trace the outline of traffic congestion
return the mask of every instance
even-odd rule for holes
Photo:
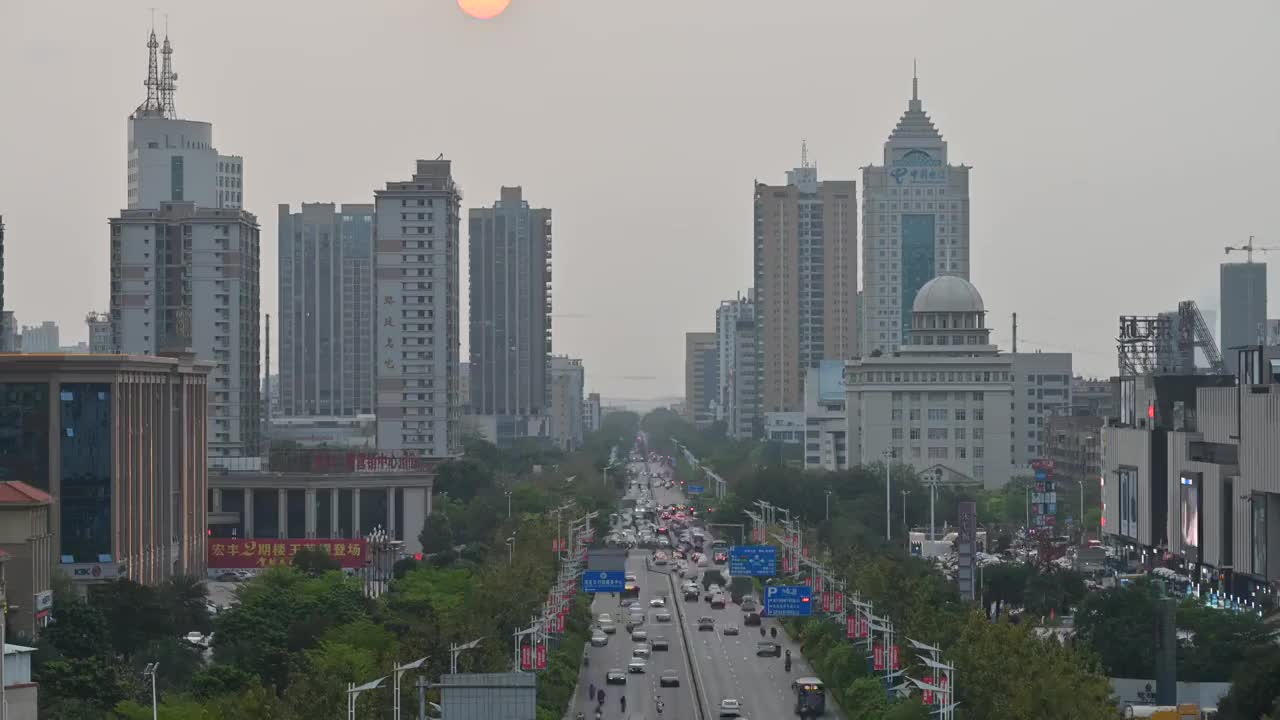
[[[627,550],[626,584],[622,593],[597,595],[594,603],[592,637],[585,654],[579,699],[570,719],[721,718],[839,717],[823,686],[777,621],[765,616],[756,585],[748,578],[733,578],[728,571],[729,541],[714,534],[674,478],[667,457],[632,454],[626,490],[604,542],[607,547]]]

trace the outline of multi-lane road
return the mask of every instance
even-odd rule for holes
[[[767,637],[792,652],[792,672],[785,672],[783,658],[756,657],[757,644],[762,638],[758,628],[743,625],[744,615],[737,605],[729,604],[722,610],[714,610],[702,599],[685,601],[678,591],[679,579],[657,569],[646,571],[645,560],[652,552],[637,547],[628,559],[628,571],[636,573],[641,589],[640,602],[648,614],[646,626],[650,637],[663,634],[670,642],[670,651],[653,653],[645,675],[629,674],[625,690],[627,698],[626,714],[622,713],[618,698],[624,687],[617,685],[607,686],[603,717],[609,720],[668,718],[683,720],[716,720],[722,699],[731,698],[742,702],[742,718],[795,718],[793,693],[790,686],[793,679],[815,673],[775,620],[764,619],[766,637],[773,626],[778,628],[777,638]],[[633,645],[621,625],[607,647],[590,649],[590,665],[584,671],[576,703],[568,718],[574,718],[580,710],[588,720],[594,719],[595,704],[586,702],[587,685],[603,683],[606,669],[627,667]],[[606,594],[596,597],[593,613],[607,612],[625,624],[625,608],[618,607],[618,600]],[[648,603],[655,596],[667,596],[667,608],[673,616],[670,623],[653,622],[655,611]],[[683,502],[680,492],[656,487],[652,493],[660,506]],[[658,676],[665,669],[676,669],[682,684],[677,688],[658,688]],[[715,631],[698,630],[698,619],[703,616],[714,618]],[[826,718],[843,718],[828,695]],[[723,632],[729,625],[738,628],[737,636]],[[656,699],[663,700],[663,713],[657,713]]]

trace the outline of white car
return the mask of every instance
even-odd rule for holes
[[[591,640],[591,644],[596,647],[602,647],[608,645],[608,636],[603,632],[597,629],[592,635]]]
[[[741,702],[733,698],[724,698],[719,705],[719,717],[736,717],[740,716],[741,710]]]
[[[613,619],[609,613],[603,613],[599,615],[597,620],[600,625],[610,624],[613,623]]]
[[[632,656],[636,658],[649,658],[651,653],[651,648],[645,644],[638,644],[633,647]]]
[[[647,665],[645,660],[641,658],[634,658],[628,665],[628,672],[633,673],[645,673]]]
[[[655,597],[650,600],[650,606],[654,608],[662,608],[666,606],[666,602],[665,598],[661,597]]]

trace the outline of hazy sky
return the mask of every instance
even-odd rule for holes
[[[554,350],[585,358],[588,388],[617,398],[683,394],[683,333],[713,328],[716,304],[751,284],[752,180],[781,182],[806,137],[822,177],[860,180],[859,167],[882,160],[882,144],[909,100],[912,57],[919,57],[923,105],[949,142],[951,162],[971,164],[972,280],[984,294],[998,343],[1008,346],[1009,312],[1019,312],[1021,348],[1073,349],[1078,372],[1113,375],[1116,315],[1162,311],[1189,297],[1215,308],[1222,248],[1256,234],[1260,244],[1280,244],[1280,86],[1279,3],[1160,1],[566,0],[517,0],[496,20],[478,21],[461,14],[454,0],[77,0],[0,0],[0,211],[7,225],[5,302],[25,324],[57,320],[66,343],[85,338],[84,313],[108,307],[108,219],[126,203],[126,117],[144,98],[149,6],[169,15],[180,117],[211,121],[218,151],[245,156],[245,205],[263,224],[263,310],[276,312],[276,204],[284,202],[370,202],[375,187],[410,176],[415,158],[450,157],[468,207],[493,203],[501,185],[523,184],[528,201],[554,210]]]

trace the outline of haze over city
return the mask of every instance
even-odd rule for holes
[[[912,62],[918,60],[922,104],[950,145],[951,162],[971,165],[971,280],[984,293],[996,343],[1009,345],[1009,313],[1019,313],[1021,349],[1072,350],[1081,375],[1114,375],[1116,315],[1157,312],[1186,297],[1213,311],[1223,245],[1280,243],[1280,207],[1271,201],[1272,169],[1280,158],[1280,89],[1269,79],[1280,53],[1269,34],[1280,19],[1276,3],[900,3],[653,0],[631,4],[584,0],[516,0],[492,21],[469,18],[450,0],[351,3],[275,1],[268,3],[170,2],[154,13],[174,41],[178,116],[213,121],[216,147],[245,157],[244,205],[263,224],[262,310],[274,314],[276,301],[275,207],[279,202],[369,202],[373,189],[408,172],[415,157],[451,159],[467,207],[490,205],[503,185],[521,185],[533,206],[554,208],[554,349],[584,358],[590,387],[608,396],[638,398],[681,394],[684,332],[708,328],[716,303],[751,285],[751,181],[781,184],[806,139],[821,179],[859,179],[859,167],[880,161],[881,147],[910,98]],[[82,339],[84,312],[107,307],[107,218],[125,206],[125,119],[142,99],[151,3],[6,1],[0,8],[0,94],[7,112],[0,140],[0,199],[9,235],[7,304],[23,322],[58,321],[68,339]]]

